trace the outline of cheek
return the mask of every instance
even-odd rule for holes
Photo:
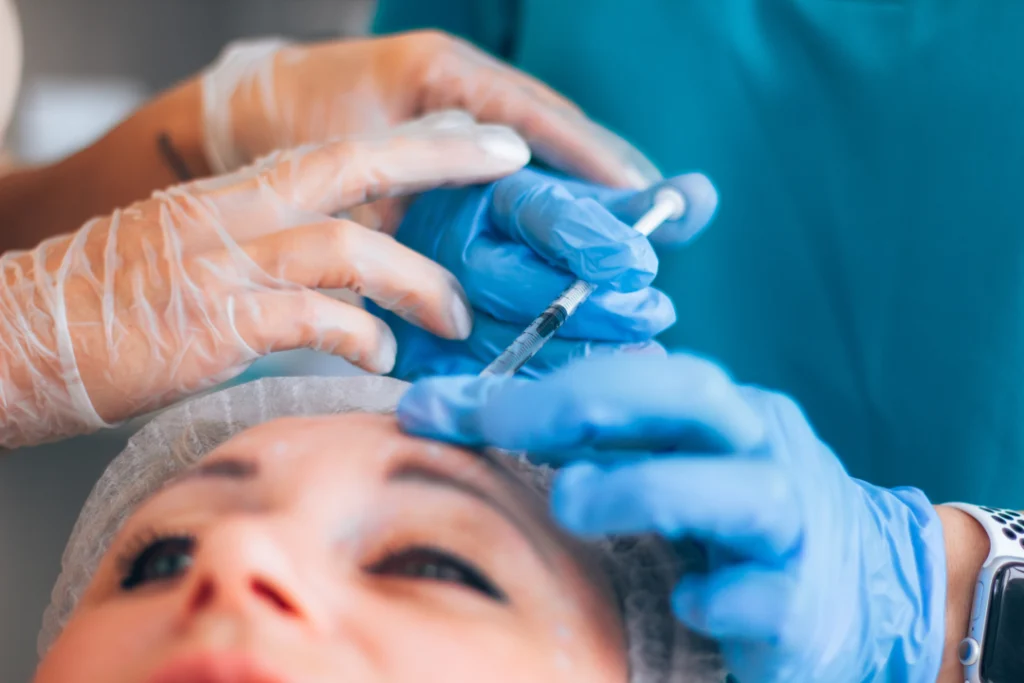
[[[525,622],[449,619],[432,615],[411,616],[406,613],[379,623],[389,625],[379,632],[377,647],[381,668],[389,673],[381,679],[394,682],[415,681],[444,681],[448,683],[460,683],[532,681],[543,683],[558,681],[586,681],[590,683],[627,683],[624,657],[611,647],[601,647],[597,640],[577,631],[569,638],[559,636],[554,626],[549,629],[532,629]]]
[[[108,605],[79,613],[71,621],[41,663],[33,683],[133,683],[141,679],[153,661],[157,661],[166,645],[167,619],[159,619],[160,609],[152,605]]]

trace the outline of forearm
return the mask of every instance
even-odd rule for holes
[[[90,218],[107,213],[147,196],[155,190],[180,182],[180,178],[161,151],[159,140],[165,134],[185,164],[195,175],[207,175],[209,171],[202,146],[202,118],[201,89],[198,80],[194,79],[158,97],[93,145],[66,159],[49,166],[19,171],[0,177],[0,213],[3,229],[0,233],[0,251],[33,247],[45,238],[77,229]]]
[[[982,565],[988,553],[989,545],[987,534],[975,520],[961,511],[943,506],[937,506],[937,511],[942,523],[946,546],[947,568],[947,598],[943,663],[938,683],[962,683],[964,676],[963,666],[959,663],[957,649],[960,642],[967,634],[974,593]]]

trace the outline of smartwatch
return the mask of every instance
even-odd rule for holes
[[[977,582],[967,636],[961,641],[958,651],[960,662],[965,666],[965,683],[1019,683],[1024,681],[1024,514],[1019,512],[957,503],[949,505],[974,517],[986,531],[990,540],[990,551],[983,565]]]

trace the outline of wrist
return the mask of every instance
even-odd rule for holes
[[[161,155],[158,140],[161,135],[166,135],[193,175],[200,176],[208,175],[209,167],[203,154],[201,86],[197,78],[182,83],[156,97],[98,142],[60,163],[69,177],[79,181],[97,175],[97,171],[128,159],[136,165],[153,166],[152,178],[147,178],[147,192],[123,197],[112,209],[145,198],[152,190],[163,188],[181,181]],[[102,172],[100,181],[108,183],[118,174]]]
[[[167,92],[153,103],[153,112],[144,111],[149,116],[158,132],[167,136],[176,153],[184,163],[192,177],[207,177],[212,171],[205,154],[202,121],[202,87],[198,79],[192,79]],[[161,158],[161,162],[169,171],[173,170],[167,159]],[[173,184],[177,184],[184,180],[175,171]]]
[[[958,659],[958,647],[962,639],[967,635],[975,589],[982,566],[989,552],[989,540],[987,534],[980,524],[969,515],[957,509],[940,505],[935,508],[942,524],[945,546],[947,577],[947,592],[944,649],[942,666],[938,683],[963,682],[964,670]]]
[[[108,214],[118,209],[147,198],[155,191],[182,183],[176,168],[166,157],[161,148],[160,138],[166,138],[191,175],[199,178],[210,174],[202,149],[201,93],[198,81],[192,80],[181,84],[157,97],[92,146],[56,164],[51,173],[55,184],[51,188],[52,196],[59,196],[63,201],[53,203],[67,207],[66,214],[46,223],[53,230],[50,234],[75,230],[91,218]],[[132,168],[132,173],[124,173],[126,167]]]
[[[168,91],[144,107],[94,144],[67,158],[47,166],[21,170],[0,178],[0,212],[4,217],[4,232],[0,237],[0,251],[32,248],[48,237],[76,230],[91,218],[107,214],[149,196],[156,190],[179,184],[181,179],[161,151],[160,140],[165,135],[192,175],[201,177],[210,174],[202,148],[201,93],[198,81],[193,80]]]

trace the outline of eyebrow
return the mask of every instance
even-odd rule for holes
[[[222,458],[215,461],[206,462],[186,470],[171,482],[173,486],[188,480],[212,478],[239,481],[245,481],[257,478],[259,474],[259,468],[257,463],[253,461],[239,458]]]
[[[535,530],[518,514],[486,491],[468,482],[441,471],[419,464],[407,464],[394,471],[388,478],[388,482],[413,482],[425,484],[460,493],[478,500],[496,512],[514,527],[522,538],[529,544],[541,561],[551,569],[554,565],[552,553],[538,537],[542,535]],[[507,473],[485,456],[479,458],[488,462],[488,469],[500,476]],[[506,474],[511,477],[511,473]]]
[[[510,523],[548,567],[554,567],[553,554],[543,544],[537,534],[521,516],[486,491],[452,475],[424,465],[412,463],[401,466],[389,475],[388,482],[412,481],[454,491],[473,498],[489,507]],[[233,481],[248,481],[259,477],[259,463],[248,459],[224,457],[214,461],[202,463],[186,470],[169,483],[172,487],[184,482],[202,479],[217,479]],[[487,451],[468,451],[496,477],[505,480],[512,480],[514,475],[503,467]]]

